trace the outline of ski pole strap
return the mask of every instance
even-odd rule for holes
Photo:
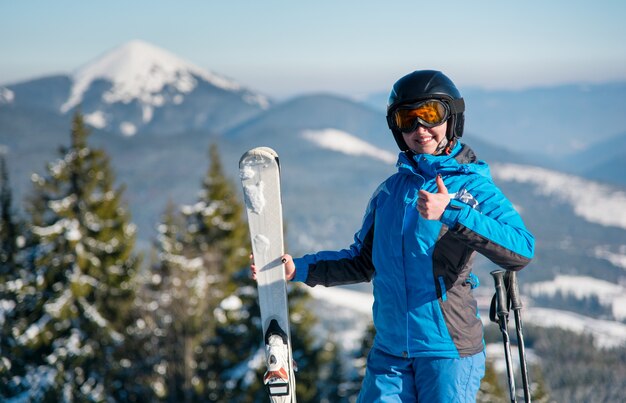
[[[504,280],[505,270],[495,270],[490,273],[494,279],[495,285],[495,292],[490,309],[490,318],[493,322],[497,322],[500,317],[508,318],[509,306],[508,308],[507,292]]]
[[[489,318],[491,322],[496,323],[498,322],[498,319],[496,313],[496,294],[494,294],[491,300],[489,314]]]

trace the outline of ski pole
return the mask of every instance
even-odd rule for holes
[[[519,291],[516,273],[515,271],[507,272],[508,282],[508,289],[511,302],[511,306],[514,313],[518,343],[518,349],[520,361],[522,379],[524,392],[525,402],[530,403],[531,401],[529,380],[526,360],[525,347],[523,335],[522,317],[521,316],[522,303]]]
[[[515,388],[515,383],[513,371],[510,347],[510,341],[507,326],[509,312],[508,307],[507,294],[504,282],[504,278],[505,270],[495,270],[490,273],[494,279],[496,292],[495,297],[497,321],[503,338],[504,350],[507,370],[510,398],[512,403],[516,403]]]

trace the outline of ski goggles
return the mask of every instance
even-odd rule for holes
[[[390,128],[406,133],[414,132],[419,125],[429,128],[435,127],[445,122],[450,116],[450,109],[447,103],[437,99],[431,99],[412,104],[402,105],[396,109],[387,117]]]

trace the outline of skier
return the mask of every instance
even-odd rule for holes
[[[362,226],[349,250],[324,251],[294,259],[288,254],[283,256],[287,279],[313,285],[333,286],[373,280],[375,340],[368,357],[366,371],[358,402],[392,401],[411,402],[470,402],[475,400],[484,372],[485,357],[482,325],[471,289],[477,285],[477,279],[471,271],[471,257],[477,251],[506,270],[520,270],[529,263],[534,253],[534,240],[511,203],[491,179],[488,165],[477,158],[472,150],[460,141],[464,125],[464,101],[454,83],[440,71],[425,70],[413,72],[399,79],[392,87],[387,108],[388,125],[400,150],[396,173],[383,182],[374,193],[367,207]],[[253,263],[251,267],[253,278],[257,269]]]

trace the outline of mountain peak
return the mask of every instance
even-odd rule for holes
[[[166,85],[170,85],[179,93],[183,94],[191,91],[197,86],[197,78],[201,78],[218,87],[226,90],[237,91],[242,88],[238,83],[209,72],[163,49],[141,40],[132,40],[107,52],[76,70],[72,75],[73,83],[70,96],[61,109],[64,114],[81,102],[84,94],[95,80],[102,79],[112,82],[112,87],[105,95],[104,100],[109,103],[120,102],[127,103],[135,99],[139,100],[143,105],[160,106],[163,101],[159,94]]]

